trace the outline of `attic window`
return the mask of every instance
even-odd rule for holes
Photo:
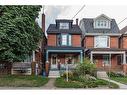
[[[110,28],[110,21],[104,20],[96,20],[94,23],[94,28]]]
[[[60,23],[60,27],[58,28],[63,29],[69,29],[69,23]]]

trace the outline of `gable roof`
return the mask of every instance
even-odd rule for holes
[[[107,19],[111,21],[111,18],[110,18],[104,14],[102,14],[100,15],[93,19],[95,19],[95,20],[101,17],[107,18]]]
[[[111,28],[109,29],[104,29],[94,28],[94,23],[93,25],[94,21],[94,18],[83,18],[80,22],[80,23],[83,22],[83,24],[84,30],[82,30],[83,34],[86,33],[120,33],[118,26],[115,20],[116,19],[111,19]]]
[[[126,34],[127,30],[127,26],[125,26],[125,27],[120,30],[120,31],[122,34]]]

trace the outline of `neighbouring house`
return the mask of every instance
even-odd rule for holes
[[[60,64],[61,69],[62,68],[64,68],[66,63],[68,62],[68,64],[72,64],[80,62],[82,62],[83,56],[83,50],[81,42],[82,38],[82,32],[78,25],[78,19],[76,20],[76,24],[73,24],[73,20],[63,19],[57,19],[55,22],[55,24],[50,24],[47,30],[47,39],[46,56],[46,64],[49,63],[49,66],[48,67],[50,71],[56,69],[54,70],[58,70]],[[48,75],[48,72],[47,73]]]
[[[122,33],[122,34],[120,38],[120,47],[121,49],[125,49],[126,51],[126,63],[127,61],[127,26],[124,27],[124,28],[119,31]],[[127,74],[127,64],[124,64],[123,69],[126,74]]]
[[[16,62],[12,64],[12,68],[11,72],[12,74],[25,75],[32,75],[30,74],[37,75],[42,74],[43,70],[44,72],[45,66],[45,47],[47,43],[47,39],[45,35],[45,15],[43,12],[42,17],[42,37],[38,44],[38,48],[34,51],[33,50],[32,54],[28,55],[26,59],[22,62]]]
[[[121,33],[115,20],[116,19],[112,19],[103,14],[95,18],[83,18],[80,22],[80,27],[82,31],[83,39],[83,46],[85,50],[84,52],[85,56],[85,57],[89,57],[92,62],[95,63],[99,71],[100,70],[109,70],[110,67],[112,71],[123,71],[123,64],[126,64],[126,52],[125,48],[121,48],[120,45],[122,42],[120,44],[120,41]],[[125,43],[124,44],[125,46]]]

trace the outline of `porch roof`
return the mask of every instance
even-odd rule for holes
[[[91,53],[93,53],[96,54],[94,53],[99,54],[122,54],[126,52],[126,49],[112,48],[93,48],[89,49],[87,49],[84,51]]]
[[[64,50],[62,51],[67,50],[71,50],[69,51],[76,50],[81,50],[81,51],[85,49],[82,47],[75,47],[69,46],[71,47],[67,46],[59,46],[57,47],[49,46],[45,49],[48,50]]]

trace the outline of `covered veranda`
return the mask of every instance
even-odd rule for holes
[[[100,50],[91,50],[90,52],[89,50],[89,54],[87,51],[88,55],[89,59],[90,57],[91,62],[96,64],[96,66],[98,69],[99,70],[109,70],[109,68],[113,71],[120,71],[121,70],[122,72],[123,68],[123,64],[126,64],[126,51],[122,50],[102,50],[104,51]]]

